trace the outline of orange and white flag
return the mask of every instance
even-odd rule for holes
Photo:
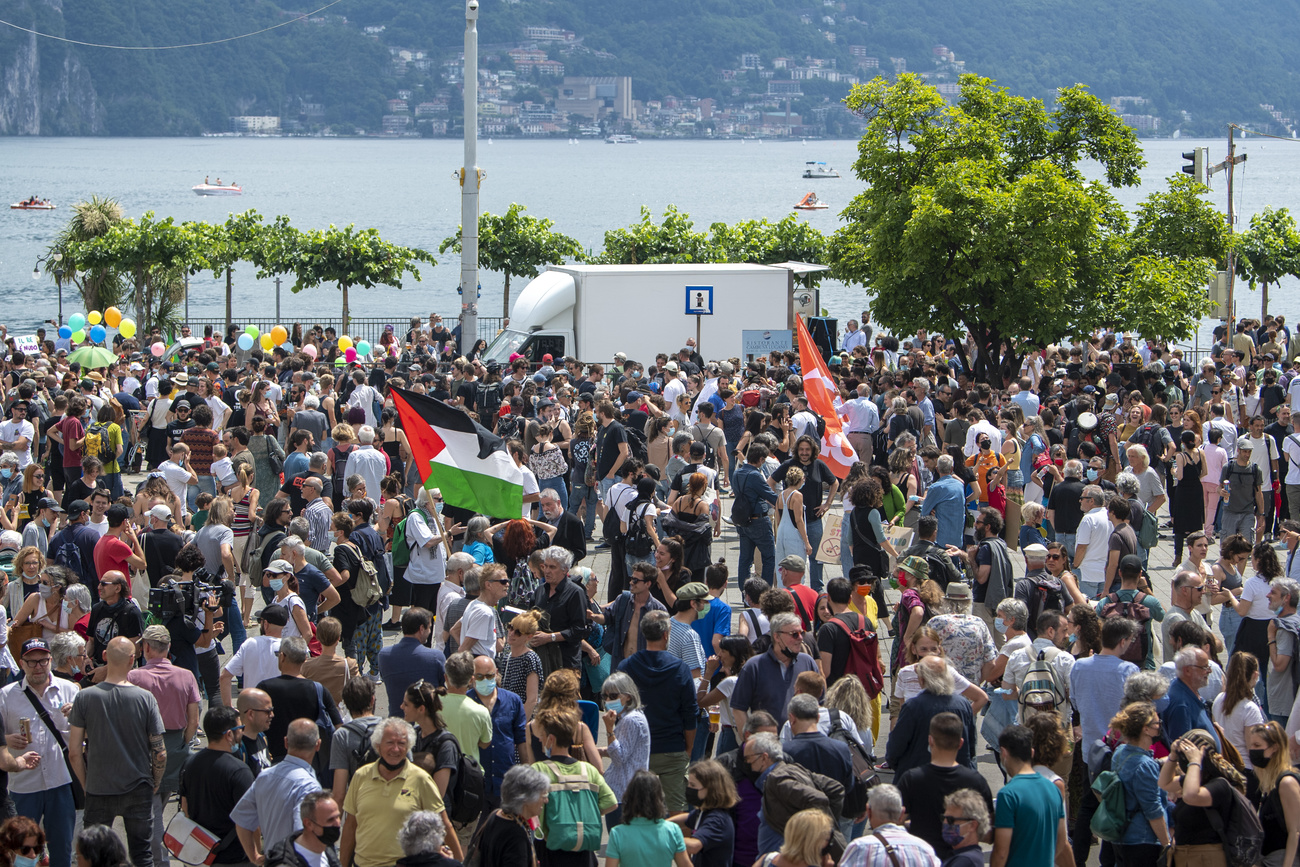
[[[804,392],[811,410],[820,416],[825,422],[825,431],[821,443],[820,458],[839,479],[844,479],[858,456],[844,433],[837,407],[839,403],[839,393],[822,357],[810,335],[802,317],[796,314],[797,337]]]

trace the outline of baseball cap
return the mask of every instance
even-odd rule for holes
[[[25,657],[29,652],[38,651],[50,653],[49,645],[46,640],[40,637],[37,637],[26,640],[23,644],[20,656]]]
[[[68,515],[77,515],[84,512],[88,512],[92,509],[86,500],[76,499],[71,502],[67,508]]]
[[[171,520],[173,516],[172,512],[169,507],[164,504],[158,504],[149,510],[148,515],[153,518],[158,520],[167,521]]]
[[[673,361],[668,361],[664,366],[664,370],[673,372],[677,372],[679,369],[677,362]]]
[[[190,408],[188,401],[182,400],[178,400],[173,403],[171,409],[175,412],[183,410],[189,410]]]
[[[545,363],[550,363],[553,361],[553,357],[550,353],[542,355],[542,361]]]
[[[287,624],[289,615],[288,610],[284,605],[273,603],[264,607],[258,614],[258,619],[274,625],[283,626]]]
[[[159,624],[155,624],[145,628],[141,637],[146,641],[151,641],[161,643],[171,643],[171,636],[166,627]]]
[[[213,372],[219,371],[219,365],[215,362],[209,362],[206,366],[206,370]]]
[[[295,570],[292,565],[288,561],[281,559],[275,559],[270,562],[264,571],[279,574],[293,574]]]
[[[47,497],[42,497],[36,504],[37,510],[50,509],[57,513],[61,513],[64,511],[53,498]]]
[[[1121,573],[1140,573],[1142,569],[1142,559],[1132,553],[1121,558],[1118,565]]]

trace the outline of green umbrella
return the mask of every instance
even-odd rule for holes
[[[81,347],[72,352],[68,357],[68,363],[75,362],[81,364],[83,368],[88,369],[105,368],[119,360],[117,355],[103,347],[92,345]]]

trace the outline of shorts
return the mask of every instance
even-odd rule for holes
[[[395,567],[392,587],[389,596],[389,604],[394,607],[405,607],[411,605],[412,591],[412,585],[404,579],[406,567]]]

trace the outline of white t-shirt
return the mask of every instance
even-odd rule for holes
[[[263,635],[250,635],[226,664],[223,669],[236,677],[243,676],[246,685],[254,686],[264,680],[279,676],[278,660],[276,656],[281,639]]]
[[[474,599],[465,610],[461,620],[461,641],[471,637],[476,641],[470,649],[473,655],[494,658],[497,652],[496,645],[498,634],[498,619],[495,610],[478,599]]]
[[[101,538],[105,535],[108,529],[108,522],[106,516],[101,521],[97,523],[92,519],[88,519],[86,526],[98,533]]]
[[[183,514],[186,514],[186,493],[188,484],[190,480],[190,474],[187,468],[183,467],[171,460],[167,460],[160,464],[157,471],[165,480],[169,489],[178,499]]]
[[[26,450],[13,452],[18,458],[20,471],[32,462],[32,446],[35,439],[35,434],[33,424],[26,420],[17,421],[9,420],[0,424],[0,439],[10,443],[24,436],[28,441],[28,446]]]
[[[1283,458],[1285,465],[1285,483],[1289,485],[1300,485],[1300,436],[1292,434],[1285,437],[1282,444]],[[1300,382],[1300,376],[1297,376],[1293,382]]]
[[[311,636],[303,636],[298,627],[294,617],[294,608],[301,608],[305,611],[305,603],[297,593],[291,593],[277,603],[282,605],[289,611],[289,619],[282,631],[282,638],[300,637],[309,638]]]
[[[1264,434],[1258,439],[1248,436],[1240,441],[1245,442],[1250,442],[1252,446],[1249,464],[1259,467],[1261,474],[1263,491],[1272,491],[1273,487],[1272,476],[1272,464],[1280,459],[1276,441],[1269,434]]]
[[[412,512],[407,520],[407,539],[415,546],[411,551],[405,578],[409,583],[427,585],[443,583],[445,577],[445,545],[437,544],[430,548],[424,547],[432,540],[439,537],[434,530],[430,528],[422,513],[417,510]]]
[[[1220,694],[1213,700],[1212,711],[1213,719],[1224,731],[1228,739],[1242,756],[1247,756],[1246,733],[1250,727],[1267,721],[1261,709],[1254,699],[1246,699],[1238,702],[1231,713],[1225,716],[1223,711],[1227,694]]]
[[[679,422],[683,422],[687,416],[677,407],[677,398],[686,392],[686,384],[675,375],[664,383],[663,396],[667,406],[668,416]]]
[[[917,696],[923,691],[916,673],[916,664],[910,664],[900,669],[896,678],[893,695],[903,703]],[[954,694],[961,694],[973,684],[966,678],[949,662],[948,669],[954,679]]]
[[[1251,602],[1252,606],[1246,617],[1256,620],[1271,620],[1274,616],[1267,598],[1271,585],[1256,573],[1246,580],[1243,586],[1241,600]]]
[[[523,475],[523,483],[522,481],[523,495],[526,497],[531,494],[538,494],[540,490],[539,484],[535,475],[526,465],[521,465],[520,468]],[[533,502],[524,502],[522,508],[522,519],[529,519],[532,515],[534,504]]]
[[[452,602],[465,596],[463,587],[450,581],[444,581],[443,585],[439,590],[435,623],[440,635],[446,629],[447,617],[447,612]]]

